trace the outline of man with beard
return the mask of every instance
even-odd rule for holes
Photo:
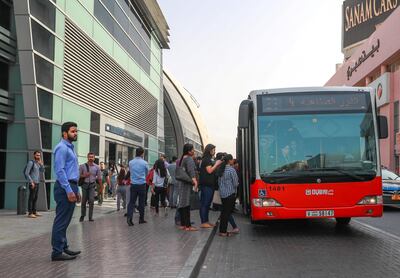
[[[94,163],[95,159],[95,155],[93,152],[89,152],[87,155],[88,162],[79,166],[79,170],[80,178],[85,180],[81,186],[82,192],[81,216],[79,221],[83,222],[86,215],[86,203],[89,203],[89,221],[93,223],[93,215],[95,194],[96,182],[101,185],[102,181],[102,174],[99,166]]]
[[[62,135],[62,139],[55,148],[54,153],[54,167],[56,178],[56,182],[54,186],[54,198],[56,202],[56,214],[52,230],[52,245],[53,251],[51,257],[52,261],[62,261],[75,259],[77,255],[81,253],[80,251],[74,251],[70,250],[68,244],[66,236],[66,232],[72,218],[76,202],[80,202],[81,197],[78,188],[79,172],[77,156],[75,152],[73,142],[77,140],[77,124],[73,122],[66,122],[61,126]]]

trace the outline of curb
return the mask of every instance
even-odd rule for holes
[[[201,267],[205,259],[210,246],[217,231],[219,225],[215,225],[208,237],[203,237],[195,246],[191,254],[185,263],[182,269],[177,277],[182,278],[193,278],[197,277],[201,269]]]

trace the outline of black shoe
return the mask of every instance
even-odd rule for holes
[[[126,214],[125,212],[124,217],[127,217],[127,213]]]
[[[70,256],[76,256],[80,254],[82,252],[80,251],[74,251],[67,249],[65,249],[64,252],[65,253]]]
[[[79,220],[79,222],[83,222],[84,220],[84,216],[81,216]]]
[[[60,255],[52,256],[51,260],[54,261],[63,261],[76,259],[76,256],[72,256],[65,254],[58,254]]]
[[[143,224],[148,222],[144,220],[139,220],[139,224]]]
[[[90,222],[94,222],[94,219],[90,218],[89,220]]]
[[[134,224],[132,220],[132,218],[127,218],[128,227],[129,226],[134,226]]]

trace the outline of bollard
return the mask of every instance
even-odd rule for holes
[[[25,215],[26,213],[26,203],[27,205],[26,195],[27,187],[24,185],[22,185],[18,187],[17,194],[17,215]]]

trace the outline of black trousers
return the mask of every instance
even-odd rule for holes
[[[230,216],[233,211],[235,203],[236,197],[236,196],[234,193],[226,198],[221,198],[222,204],[222,209],[220,219],[220,225],[219,229],[220,233],[226,233],[227,231],[228,221]]]
[[[159,203],[161,200],[162,207],[166,207],[166,201],[165,203],[166,197],[166,188],[162,187],[156,187],[154,188],[155,194],[155,207],[156,213],[159,213]]]
[[[36,205],[38,197],[39,185],[38,183],[35,183],[35,187],[33,189],[32,186],[29,182],[29,193],[28,206],[28,210],[29,214],[36,214]]]
[[[128,206],[127,217],[132,219],[133,215],[133,210],[136,203],[136,200],[139,199],[139,208],[138,206],[140,216],[139,220],[144,220],[144,209],[145,203],[146,189],[146,185],[144,184],[131,184],[130,189],[130,200]]]
[[[180,219],[181,221],[181,226],[188,227],[192,226],[191,225],[190,216],[190,206],[186,206],[188,207],[179,208]]]

